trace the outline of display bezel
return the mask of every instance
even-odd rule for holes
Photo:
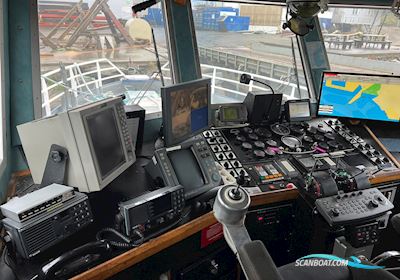
[[[298,122],[311,120],[312,116],[310,101],[311,100],[306,99],[303,99],[299,100],[290,100],[286,101],[285,105],[287,117],[289,122]],[[310,116],[304,117],[292,117],[290,114],[290,108],[291,104],[297,104],[300,103],[305,103],[308,105],[309,115]]]
[[[316,111],[317,116],[322,117],[329,118],[329,117],[345,119],[354,120],[364,120],[380,122],[385,123],[399,123],[400,119],[396,121],[385,120],[369,118],[358,118],[341,116],[333,115],[335,114],[329,115],[325,115],[319,114],[320,108],[321,97],[325,76],[326,74],[337,75],[361,76],[370,77],[394,78],[398,78],[400,82],[400,76],[396,75],[383,74],[363,73],[352,73],[348,72],[332,71],[323,71],[320,85],[320,89],[318,99],[317,113]]]

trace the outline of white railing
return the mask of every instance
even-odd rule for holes
[[[100,88],[105,84],[128,78],[117,66],[107,59],[100,59],[81,63],[76,63],[47,72],[41,76],[42,96],[42,106],[46,116],[52,115],[52,105],[67,94],[76,99],[79,94],[92,95],[96,97],[93,91]],[[212,90],[211,95],[215,94],[217,90],[232,96],[246,96],[247,92],[255,89],[262,90],[266,88],[254,85],[252,80],[248,85],[241,84],[237,79],[225,78],[233,75],[238,76],[244,73],[241,71],[235,70],[211,65],[201,64],[201,68],[204,76],[212,79]],[[250,74],[252,78],[268,81],[279,85],[276,91],[283,92],[282,87],[289,88],[284,93],[284,97],[288,100],[296,98],[297,85],[286,81],[254,74]],[[168,62],[162,66],[162,71],[165,79],[171,79],[169,73],[170,71]],[[247,91],[231,89],[234,88],[238,89],[240,85],[241,89],[246,86],[248,87]],[[307,91],[307,87],[300,85],[300,90]],[[137,100],[141,101],[145,94],[145,93]],[[109,72],[107,76],[103,72]],[[225,87],[220,84],[225,83]],[[84,69],[87,69],[85,73]]]
[[[117,66],[107,59],[100,59],[91,61],[79,63],[74,63],[70,65],[56,69],[41,75],[42,108],[44,108],[46,116],[51,115],[52,108],[51,104],[64,96],[66,92],[72,95],[76,98],[79,93],[89,94],[94,95],[92,90],[101,88],[104,82],[109,81],[109,82],[114,81],[117,79],[126,78],[126,76]],[[83,67],[87,67],[91,70],[85,72],[81,71]],[[109,72],[108,76],[103,72]]]
[[[226,92],[240,96],[246,96],[247,92],[240,91],[234,90],[224,87],[218,86],[218,82],[226,82],[238,86],[247,86],[236,79],[228,79],[223,77],[228,76],[231,74],[236,74],[239,76],[245,72],[242,71],[226,68],[204,64],[201,64],[201,69],[204,77],[211,78],[212,87],[211,91],[211,95],[215,94],[215,90],[221,90],[222,92]],[[265,80],[270,82],[279,84],[279,88],[274,91],[278,91],[283,87],[290,87],[290,94],[284,93],[284,97],[288,100],[296,99],[297,84],[273,78],[255,74],[248,73],[252,78],[261,80]],[[265,87],[255,86],[252,79],[248,85],[248,91],[251,91],[255,89],[261,90],[265,90]],[[162,68],[163,73],[170,71],[169,67],[169,63],[166,63]],[[300,90],[308,91],[306,86],[300,86]],[[169,77],[165,77],[165,79],[172,79]],[[212,75],[207,73],[212,72]]]

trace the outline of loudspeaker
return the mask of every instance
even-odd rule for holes
[[[141,106],[134,104],[136,105],[125,105],[124,107],[127,119],[127,128],[133,144],[135,146],[136,152],[142,148],[144,131],[145,113],[145,108],[144,110]]]
[[[253,124],[266,123],[273,123],[278,121],[280,117],[281,107],[282,100],[283,96],[282,94],[272,94],[264,92],[249,92],[245,98],[244,103],[247,109],[249,115],[248,116],[249,123]]]

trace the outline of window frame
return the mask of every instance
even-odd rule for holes
[[[5,50],[4,45],[4,36],[5,32],[4,27],[4,21],[0,21],[0,116],[1,114],[0,130],[0,177],[4,173],[7,163],[7,143],[6,118],[5,97],[6,93],[5,84],[5,67],[4,62],[5,58],[4,51]],[[4,0],[0,0],[0,15],[4,15]]]

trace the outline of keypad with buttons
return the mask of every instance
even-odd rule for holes
[[[317,209],[320,213],[330,225],[344,225],[381,216],[385,214],[389,211],[394,208],[393,204],[376,188],[369,189],[351,192],[329,197],[317,199],[316,204]]]
[[[246,171],[242,166],[241,162],[238,160],[236,155],[227,141],[219,130],[208,130],[203,132],[203,136],[206,140],[209,145],[212,152],[215,160],[225,169],[233,176],[236,178],[243,174],[245,175],[246,179],[249,179],[249,175]]]
[[[365,224],[357,226],[352,226],[347,228],[346,231],[346,240],[348,240],[353,247],[357,248],[366,246],[374,244],[378,242],[379,241],[380,231],[379,227],[378,222],[373,222],[371,223]]]
[[[126,114],[122,103],[117,105],[117,111],[120,121],[120,123],[124,139],[124,144],[125,144],[128,155],[129,160],[132,160],[133,158],[133,146],[131,137],[128,130],[127,123]]]

